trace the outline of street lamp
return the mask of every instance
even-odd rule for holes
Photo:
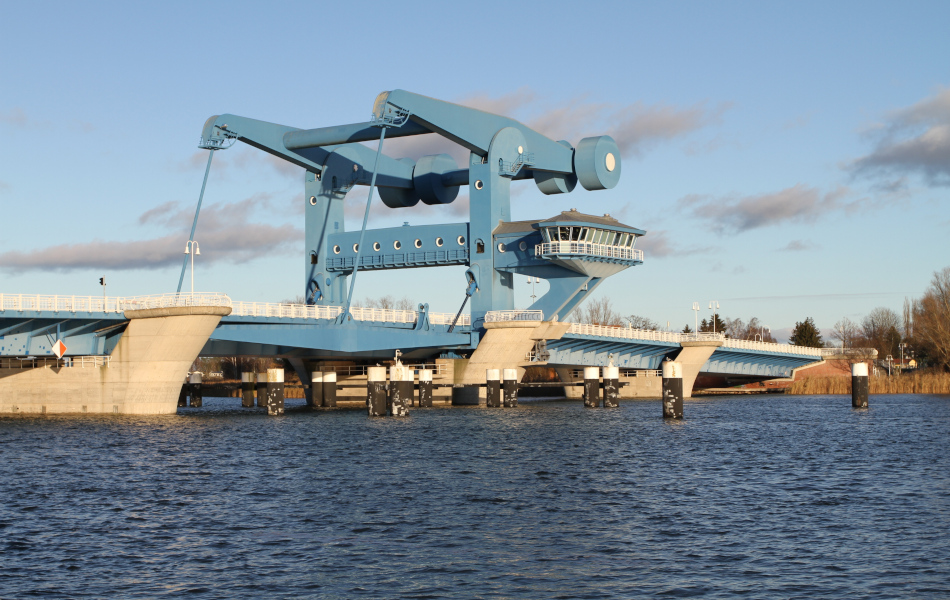
[[[186,247],[184,253],[185,255],[191,254],[191,293],[193,297],[194,291],[194,255],[200,255],[200,248],[196,240],[190,240],[186,243]],[[191,251],[193,248],[193,252]]]
[[[886,358],[888,366],[888,376],[891,376],[891,366],[893,358],[892,355],[887,355]]]
[[[700,310],[700,306],[699,302],[693,302],[692,310],[693,309],[695,313],[695,326],[694,333],[698,333],[698,311]]]
[[[532,299],[532,303],[533,305],[536,298],[535,291],[535,284],[540,282],[540,279],[537,277],[528,277],[528,283],[532,285],[532,295],[530,296]]]
[[[714,300],[709,302],[709,309],[714,311],[718,311],[720,306],[718,302]],[[716,317],[717,313],[718,312],[713,312],[713,320],[712,318],[713,331],[714,335],[716,332]]]
[[[908,344],[901,342],[903,343],[899,343],[899,347],[901,352],[901,362],[900,360],[901,369],[903,369],[904,361],[904,349],[907,345]]]

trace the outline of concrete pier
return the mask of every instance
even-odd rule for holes
[[[369,417],[379,417],[387,415],[386,367],[367,367],[367,394],[366,403]]]
[[[413,370],[407,367],[400,362],[398,362],[389,368],[390,373],[388,411],[391,416],[400,417],[408,415],[408,407],[412,404],[413,394],[414,374]]]
[[[517,407],[518,403],[518,395],[519,375],[517,369],[503,369],[503,382],[502,386],[504,407],[508,408]]]
[[[189,405],[194,408],[200,408],[203,402],[202,389],[202,374],[199,372],[195,372],[190,375],[189,382]]]
[[[433,407],[433,392],[432,371],[429,369],[420,369],[419,372],[418,397],[418,407]]]
[[[256,373],[256,391],[257,407],[266,409],[267,403],[267,372]]]
[[[284,414],[284,370],[280,368],[267,370],[267,411],[269,415],[279,415]]]
[[[612,365],[603,367],[603,406],[606,408],[614,408],[619,406],[619,368]]]
[[[868,368],[866,363],[862,362],[852,364],[852,408],[868,408],[869,385]]]
[[[583,397],[585,407],[595,408],[600,406],[600,380],[599,373],[600,369],[597,367],[584,367],[584,374]]]
[[[321,371],[313,371],[311,377],[311,405],[315,407],[319,407],[323,406],[323,387],[324,373]]]
[[[662,384],[663,388],[662,405],[662,413],[664,418],[683,419],[683,386],[682,367],[679,363],[667,360],[662,363]]]
[[[254,406],[254,388],[255,384],[254,379],[254,373],[248,372],[241,372],[241,379],[242,407],[249,408]]]
[[[329,371],[323,373],[323,383],[322,387],[323,405],[324,407],[335,408],[337,407],[337,372]]]
[[[500,407],[502,403],[501,396],[501,373],[499,369],[486,369],[486,406],[490,408],[496,407]]]

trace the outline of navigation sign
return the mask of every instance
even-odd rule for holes
[[[66,353],[67,349],[66,345],[64,344],[62,340],[57,340],[57,342],[53,345],[52,350],[58,359],[63,357],[62,356]]]

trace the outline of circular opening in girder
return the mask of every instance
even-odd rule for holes
[[[475,184],[474,185],[476,190],[480,190],[483,189],[484,185],[482,181],[483,180],[476,180]]]
[[[353,252],[358,252],[359,250],[359,245],[358,243],[354,243],[352,249],[353,247]]]
[[[415,239],[414,244],[415,248],[420,248],[422,247],[422,243],[421,239]]]
[[[444,243],[444,241],[442,237],[437,237],[435,241],[437,247],[442,247]]]
[[[519,154],[523,154],[524,152],[523,146],[521,146],[519,145],[517,149]]]
[[[309,199],[310,206],[311,205],[316,205],[317,201],[316,197],[315,196],[311,196]]]
[[[527,248],[527,246],[526,242],[522,241],[519,245],[519,249],[524,252]]]
[[[373,247],[374,251],[378,251],[377,252],[381,249],[381,246],[379,242],[374,242]]]
[[[505,244],[503,243],[498,243],[497,248],[500,253],[504,253],[506,250]]]
[[[466,239],[465,241],[465,237],[460,235],[459,237],[458,235],[457,241],[458,245],[462,246],[465,245]]]
[[[401,249],[401,242],[397,240],[398,241],[394,241],[393,244],[394,249],[398,250]]]
[[[607,171],[611,172],[615,169],[616,165],[616,159],[613,153],[607,153],[605,159],[605,164]]]
[[[335,245],[333,248],[333,252],[338,255],[341,251],[341,247],[339,245]]]

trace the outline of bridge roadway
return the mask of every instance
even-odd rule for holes
[[[201,293],[118,298],[0,294],[0,357],[51,357],[54,343],[60,338],[67,347],[66,357],[110,355],[129,322],[125,311],[150,308],[193,306],[231,306],[231,313],[223,317],[199,355],[206,356],[266,356],[296,358],[363,360],[391,358],[397,348],[409,359],[419,360],[469,355],[478,345],[482,330],[479,323],[473,328],[468,315],[462,315],[452,333],[448,331],[456,315],[430,312],[425,304],[418,311],[351,308],[352,319],[340,322],[341,307],[231,301],[226,295]],[[611,358],[617,366],[630,370],[653,370],[691,344],[718,345],[700,369],[701,373],[769,378],[789,376],[794,368],[822,360],[822,350],[780,344],[728,339],[720,334],[685,334],[573,323],[561,337],[540,344],[526,356],[523,365],[580,366],[606,365]],[[515,319],[542,322],[540,311],[500,311],[496,320]]]

